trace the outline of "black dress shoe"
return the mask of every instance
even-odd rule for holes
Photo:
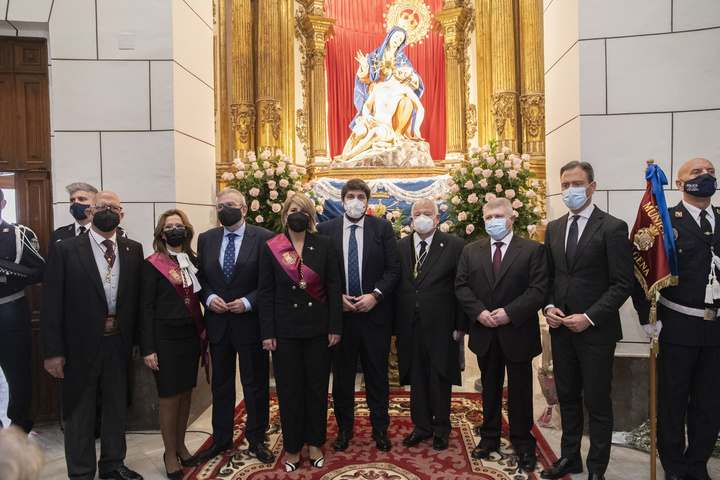
[[[199,452],[195,455],[196,459],[201,463],[207,462],[212,459],[228,450],[233,447],[232,443],[228,443],[224,445],[217,445],[213,444],[206,449]]]
[[[433,441],[433,449],[437,451],[442,451],[447,449],[449,445],[448,439],[447,438],[439,437],[436,436]]]
[[[249,446],[248,451],[250,455],[255,457],[261,462],[265,464],[270,464],[274,462],[275,458],[274,454],[267,448],[264,443],[250,443]]]
[[[385,452],[389,452],[391,449],[391,442],[388,437],[386,432],[380,432],[374,429],[372,431],[372,440],[376,442],[376,448],[381,451]]]
[[[349,442],[354,436],[352,431],[340,431],[337,436],[333,443],[333,449],[336,451],[345,451],[349,446]]]
[[[518,464],[521,469],[527,473],[530,473],[534,471],[537,463],[537,458],[534,452],[533,453],[527,452],[523,452],[518,455]]]
[[[415,446],[427,439],[432,435],[427,435],[423,436],[413,431],[402,442],[404,446],[411,447]]]
[[[677,475],[671,474],[667,474],[666,472],[665,476],[665,480],[685,480],[684,477]]]
[[[143,480],[142,476],[136,472],[131,470],[124,466],[120,466],[119,468],[110,472],[102,474],[99,474],[99,478],[102,479],[131,480]]]
[[[582,466],[571,466],[568,458],[561,457],[559,460],[553,463],[553,467],[542,471],[540,477],[544,479],[555,479],[560,478],[568,474],[575,473],[582,473],[583,469]]]
[[[200,465],[200,461],[194,456],[190,456],[190,457],[184,460],[181,458],[179,454],[177,454],[178,459],[179,459],[182,466],[185,467],[196,467]]]
[[[484,445],[478,445],[472,450],[471,454],[472,458],[480,460],[488,458],[490,454],[497,450],[498,447],[491,447]]]
[[[591,473],[589,474],[588,475],[588,480],[605,480],[604,476],[601,474],[595,474]]]

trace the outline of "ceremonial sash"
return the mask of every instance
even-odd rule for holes
[[[187,287],[187,297],[190,301],[186,303],[186,290],[183,284],[181,270],[179,266],[167,255],[156,252],[147,259],[171,283],[191,314],[193,316],[198,334],[201,340],[201,365],[205,368],[206,378],[209,384],[209,362],[208,343],[204,321],[197,293],[194,292],[192,286]]]
[[[301,260],[294,247],[285,234],[280,234],[273,238],[267,242],[273,254],[280,265],[293,282],[297,284],[299,288],[303,289],[316,300],[326,304],[328,300],[327,291],[323,279],[307,265],[301,264]],[[302,286],[302,280],[306,283],[305,289]],[[301,265],[302,265],[302,279],[301,276]]]

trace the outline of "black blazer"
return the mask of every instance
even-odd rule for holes
[[[328,296],[327,303],[322,303],[310,295],[306,290],[300,289],[284,270],[273,254],[267,242],[262,247],[257,298],[262,340],[280,337],[293,338],[310,338],[325,334],[342,334],[342,294],[339,269],[336,254],[328,237],[307,233],[305,238],[302,255],[305,267],[313,270],[324,281]]]
[[[413,234],[398,240],[398,249],[402,267],[400,280],[396,288],[395,298],[396,316],[396,343],[401,384],[410,384],[409,376],[412,359],[413,341],[413,324],[416,314],[422,327],[422,333],[433,366],[449,381],[457,385],[461,385],[461,378],[459,358],[459,343],[452,338],[453,330],[468,331],[464,313],[458,304],[455,295],[454,283],[461,254],[465,244],[463,240],[453,235],[436,230],[426,258],[417,278],[414,277],[415,253]]]
[[[244,237],[237,257],[233,275],[229,283],[225,279],[219,259],[224,230],[224,227],[216,227],[198,236],[198,249],[199,271],[197,275],[203,289],[199,293],[204,307],[209,296],[215,294],[227,302],[245,297],[251,305],[251,311],[237,314],[228,311],[218,315],[209,308],[205,308],[205,322],[209,343],[218,343],[224,334],[231,335],[241,344],[247,345],[260,342],[260,329],[257,311],[257,291],[260,253],[263,244],[275,235],[271,232],[261,227],[247,224]]]
[[[394,309],[391,295],[400,277],[400,265],[395,238],[391,223],[387,220],[365,215],[363,236],[362,283],[362,290],[363,294],[371,293],[376,288],[381,291],[385,299],[378,303],[368,314],[372,321],[378,325],[383,325],[391,322],[394,315]],[[343,217],[338,217],[329,221],[318,224],[318,233],[331,237],[333,245],[337,254],[342,284],[342,294],[347,291],[345,283],[345,258],[343,250]]]
[[[65,417],[70,413],[76,404],[85,386],[87,374],[99,347],[108,310],[102,279],[95,260],[89,235],[82,235],[53,244],[45,275],[40,320],[43,345],[43,357],[47,359],[62,356],[66,358],[62,392]],[[116,318],[124,341],[128,362],[131,357],[132,347],[135,343],[135,332],[140,295],[140,271],[143,258],[142,246],[138,242],[117,236],[117,258],[120,263]]]
[[[503,258],[498,278],[494,279],[492,260],[493,249],[489,237],[467,245],[462,253],[456,280],[456,295],[470,322],[468,347],[478,356],[484,356],[488,351],[493,335],[497,335],[503,354],[513,362],[529,360],[542,352],[538,312],[545,304],[549,287],[549,280],[544,248],[540,243],[513,235]],[[483,310],[491,311],[503,307],[511,322],[496,328],[487,328],[476,319]]]
[[[632,253],[627,224],[623,221],[604,212],[595,206],[579,240],[576,254],[572,264],[567,266],[565,251],[565,233],[569,215],[567,214],[549,223],[546,232],[546,247],[550,277],[550,295],[547,303],[553,304],[567,315],[586,313],[595,325],[579,333],[586,342],[592,344],[605,344],[614,343],[622,339],[622,333],[619,310],[632,291],[634,280]],[[550,328],[551,334],[555,334],[558,329]]]

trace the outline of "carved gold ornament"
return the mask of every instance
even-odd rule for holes
[[[427,36],[431,25],[432,17],[430,11],[430,7],[421,0],[396,0],[389,8],[387,14],[384,13],[386,32],[397,26],[402,28],[406,31],[408,36],[407,41],[408,46],[418,42],[422,43],[421,39]]]

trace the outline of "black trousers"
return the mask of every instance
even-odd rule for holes
[[[330,368],[330,355],[328,335],[324,334],[313,338],[277,338],[277,347],[273,354],[273,362],[282,426],[284,449],[293,454],[299,452],[306,442],[309,446],[321,447],[326,443],[328,391]]]
[[[570,459],[572,467],[583,467],[580,451],[583,429],[583,400],[589,416],[589,426],[590,446],[586,462],[588,473],[604,474],[609,461],[613,422],[612,402],[610,397],[615,343],[596,345],[587,344],[581,336],[561,326],[551,337],[552,353],[555,379],[561,413],[562,432],[561,445],[561,456]]]
[[[451,430],[450,420],[452,385],[434,366],[428,352],[428,348],[423,337],[421,323],[416,315],[413,324],[413,340],[412,360],[410,368],[410,380],[411,384],[410,401],[411,420],[414,426],[414,431],[423,436],[428,436],[432,434],[440,438],[448,438]]]
[[[387,431],[390,421],[388,412],[389,404],[388,357],[390,349],[392,326],[390,322],[385,325],[375,325],[366,313],[344,313],[343,318],[343,330],[342,337],[334,356],[333,383],[333,394],[334,410],[339,431],[352,431],[354,422],[355,379],[357,371],[357,359],[359,354],[365,379],[368,406],[370,411],[369,418],[373,429],[382,432]]]
[[[211,387],[213,398],[212,424],[213,428],[213,444],[220,446],[233,442],[233,434],[235,403],[236,358],[238,363],[247,416],[245,438],[251,443],[263,442],[269,421],[269,354],[263,350],[261,341],[251,344],[241,344],[229,335],[224,335],[218,343],[210,343],[210,349],[213,369]]]
[[[9,401],[7,415],[12,423],[30,433],[33,424],[29,415],[32,396],[31,361],[31,330],[29,305],[25,297],[0,305],[0,369],[2,369],[9,387]]]
[[[99,386],[102,396],[101,454],[97,467],[101,475],[114,470],[123,465],[126,453],[125,427],[127,386],[126,382],[127,362],[125,345],[121,335],[117,334],[110,336],[103,336],[95,359],[89,367],[88,379],[78,403],[72,411],[65,413],[65,453],[69,479],[94,480],[96,465],[95,439],[94,435],[97,391]]]
[[[720,427],[720,346],[696,347],[669,344],[661,340],[658,361],[658,450],[665,474],[694,478],[709,478],[707,464],[715,445]],[[687,447],[685,440],[685,423],[687,417]]]
[[[508,412],[509,434],[510,440],[517,453],[535,453],[536,440],[531,433],[533,423],[533,408],[532,393],[533,389],[532,364],[532,359],[516,362],[511,361],[507,358],[500,345],[497,334],[493,334],[493,338],[488,350],[484,356],[478,356],[478,365],[481,371],[483,410],[483,422],[480,428],[481,439],[479,444],[494,449],[499,448],[502,428],[502,408],[503,386],[506,368],[508,376]]]

